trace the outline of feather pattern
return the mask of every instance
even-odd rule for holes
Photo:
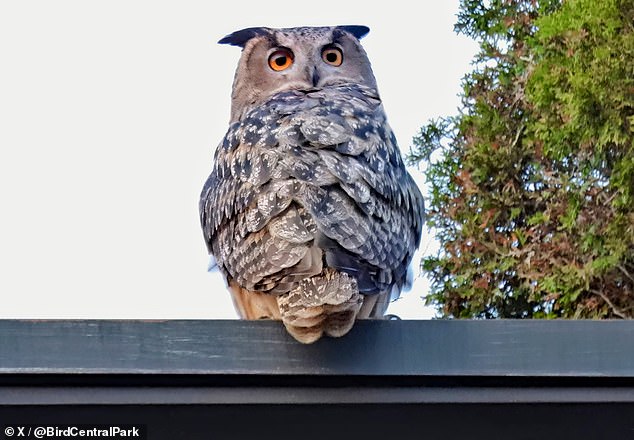
[[[200,200],[200,218],[206,243],[228,281],[239,311],[244,318],[256,319],[264,316],[282,320],[290,333],[303,342],[312,342],[323,334],[340,337],[349,330],[357,317],[382,316],[389,300],[398,295],[406,280],[407,268],[419,243],[424,213],[422,196],[404,166],[393,134],[387,123],[376,89],[364,85],[343,83],[308,91],[288,90],[274,94],[263,104],[248,111],[240,121],[232,124],[216,152],[212,173],[204,185]],[[255,299],[259,294],[265,306],[252,313],[253,306],[241,306],[250,292]]]

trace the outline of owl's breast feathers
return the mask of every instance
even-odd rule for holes
[[[389,292],[395,297],[405,281],[407,267],[419,243],[424,213],[422,196],[405,168],[393,134],[387,123],[383,108],[375,90],[359,85],[339,85],[309,92],[289,91],[278,93],[263,104],[247,113],[241,121],[231,125],[224,139],[216,151],[213,170],[202,191],[200,202],[201,222],[208,247],[228,280],[250,291],[277,294],[289,292],[307,278],[319,274],[327,267],[349,274],[356,283],[359,292],[366,295]]]

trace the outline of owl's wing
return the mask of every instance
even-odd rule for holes
[[[311,145],[320,147],[316,150],[319,160],[336,179],[336,185],[309,188],[305,202],[318,224],[317,243],[325,250],[327,265],[350,273],[358,280],[359,290],[364,293],[377,293],[397,286],[396,295],[405,281],[407,268],[419,243],[424,215],[423,198],[415,183],[406,170],[393,133],[387,123],[383,108],[373,91],[357,86],[352,86],[343,91],[325,90],[311,94],[320,100],[320,106],[310,111],[302,128],[302,132]]]
[[[408,265],[419,242],[423,218],[422,196],[405,169],[393,134],[387,125],[383,109],[375,91],[361,86],[338,86],[308,93],[284,91],[248,114],[242,122],[232,125],[216,153],[214,168],[201,194],[200,209],[204,234],[210,250],[216,257],[222,270],[231,278],[250,289],[275,292],[282,291],[308,274],[320,273],[323,259],[328,266],[355,275],[360,291],[367,294],[384,292],[396,285],[398,291],[403,283]]]
[[[278,138],[278,133],[283,117],[273,104],[260,107],[230,127],[223,141],[216,151],[213,170],[202,190],[200,201],[200,217],[204,235],[209,251],[215,256],[219,267],[228,280],[251,291],[275,293],[286,292],[301,279],[320,273],[322,269],[322,254],[313,244],[316,226],[306,209],[294,201],[298,192],[302,191],[301,185],[285,171],[281,159],[285,154]]]

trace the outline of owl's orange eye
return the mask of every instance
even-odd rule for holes
[[[342,50],[336,47],[331,46],[325,48],[322,52],[322,58],[326,63],[331,65],[337,67],[341,65],[343,61],[343,55]]]
[[[292,65],[294,60],[292,52],[286,49],[278,49],[272,53],[269,57],[268,62],[270,67],[275,71],[282,71],[288,68]]]

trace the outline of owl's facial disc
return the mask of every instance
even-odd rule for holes
[[[336,71],[340,68],[348,68],[344,63],[344,48],[340,44],[333,41],[320,46],[316,44],[312,46],[295,42],[287,42],[290,47],[296,46],[298,54],[298,65],[294,67],[295,61],[295,54],[293,50],[287,47],[277,46],[270,49],[267,62],[269,67],[273,72],[268,72],[274,76],[278,74],[281,80],[286,81],[285,85],[290,89],[304,89],[308,90],[318,88],[327,85],[325,80],[329,80],[329,85],[338,82],[355,82],[356,78],[346,78],[346,73]]]
[[[359,41],[361,37],[367,33],[368,29],[362,26],[311,27],[277,29],[265,28],[251,28],[238,31],[224,38],[221,42],[243,47],[242,55],[236,74],[232,96],[232,121],[238,120],[246,111],[261,104],[274,94],[284,91],[293,90],[308,91],[346,84],[361,84],[376,90],[376,83],[368,58]]]
[[[343,50],[340,46],[333,43],[325,45],[321,51],[321,59],[314,59],[312,63],[309,61],[303,70],[305,75],[304,80],[307,86],[311,84],[313,88],[320,86],[320,80],[322,75],[319,71],[323,68],[322,63],[335,68],[340,67],[344,62]],[[275,72],[282,72],[292,67],[295,56],[292,50],[285,47],[277,47],[270,50],[270,54],[268,58],[268,66]]]

